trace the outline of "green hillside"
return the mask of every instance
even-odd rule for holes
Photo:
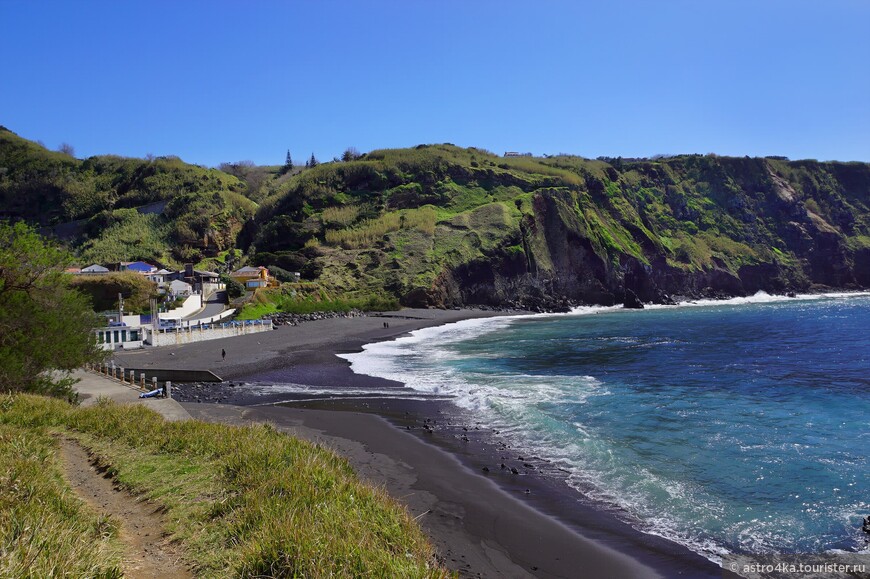
[[[143,259],[170,264],[212,256],[234,245],[236,236],[244,222],[252,216],[258,205],[243,195],[247,187],[237,178],[217,170],[187,164],[175,157],[164,157],[148,160],[103,156],[79,160],[62,153],[52,152],[5,129],[0,126],[0,217],[24,220],[43,227],[43,231],[68,240],[80,253],[83,262],[108,262]]]
[[[261,262],[302,266],[329,291],[352,295],[391,293],[408,304],[446,306],[470,303],[540,305],[548,307],[571,302],[619,303],[626,288],[649,301],[666,301],[666,294],[713,295],[808,289],[814,284],[848,288],[870,285],[870,164],[686,155],[656,160],[589,160],[570,156],[501,158],[482,150],[438,145],[371,152],[355,162],[323,164],[290,180],[277,193],[263,201],[255,219],[242,233],[239,242]]]
[[[361,300],[396,298],[409,305],[447,307],[468,304],[513,305],[537,308],[563,308],[572,303],[619,303],[629,289],[645,301],[668,302],[669,296],[740,295],[762,290],[780,292],[826,287],[851,289],[870,286],[870,164],[687,155],[656,159],[587,159],[571,156],[503,158],[481,149],[441,145],[378,151],[293,172],[241,163],[222,166],[235,174],[185,164],[173,157],[148,160],[97,157],[80,161],[0,130],[0,215],[53,227],[53,232],[68,239],[84,261],[154,259],[164,263],[200,260],[237,247],[245,252],[248,262],[302,272],[308,294],[314,291],[330,299]]]

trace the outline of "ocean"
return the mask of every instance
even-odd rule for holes
[[[355,372],[400,381],[421,395],[447,398],[511,445],[551,461],[585,500],[601,505],[638,530],[671,539],[718,563],[725,554],[811,553],[866,550],[861,521],[870,511],[867,450],[870,436],[870,294],[834,294],[786,298],[758,294],[750,298],[634,310],[588,307],[567,314],[521,316],[473,320],[420,330],[397,340],[367,345],[362,353],[344,355]]]

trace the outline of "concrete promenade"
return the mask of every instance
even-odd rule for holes
[[[166,420],[173,421],[187,420],[191,418],[190,414],[176,401],[172,399],[160,399],[154,398],[140,399],[138,395],[144,392],[140,388],[123,383],[118,380],[89,371],[77,370],[72,375],[80,381],[72,387],[79,393],[82,406],[90,406],[95,404],[100,396],[110,399],[119,404],[143,404],[161,414]]]

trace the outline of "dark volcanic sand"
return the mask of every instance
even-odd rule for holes
[[[253,393],[243,382],[295,383],[313,386],[385,389],[408,392],[401,384],[352,373],[347,362],[333,354],[358,350],[366,343],[392,338],[419,328],[496,313],[471,311],[405,310],[390,316],[321,320],[260,334],[118,355],[115,360],[128,367],[208,369],[233,383],[176,386],[176,396],[195,418],[232,422],[268,421],[301,437],[323,443],[347,457],[361,477],[386,487],[390,494],[407,505],[431,538],[446,565],[463,576],[514,577],[530,575],[544,577],[720,577],[720,567],[672,542],[638,532],[587,501],[562,482],[562,474],[544,461],[505,446],[494,433],[475,429],[474,421],[446,401],[366,397],[295,401],[293,395]],[[220,348],[227,349],[227,362],[220,362]]]

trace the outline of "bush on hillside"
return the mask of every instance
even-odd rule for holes
[[[244,285],[227,275],[222,275],[221,280],[226,286],[227,296],[231,299],[235,299],[241,297],[246,291]]]
[[[77,276],[71,280],[71,286],[77,289],[90,297],[96,311],[104,311],[118,308],[118,295],[121,294],[124,299],[124,313],[143,313],[150,310],[150,299],[156,295],[156,285],[140,274],[133,272],[117,272],[100,275],[85,275]]]

